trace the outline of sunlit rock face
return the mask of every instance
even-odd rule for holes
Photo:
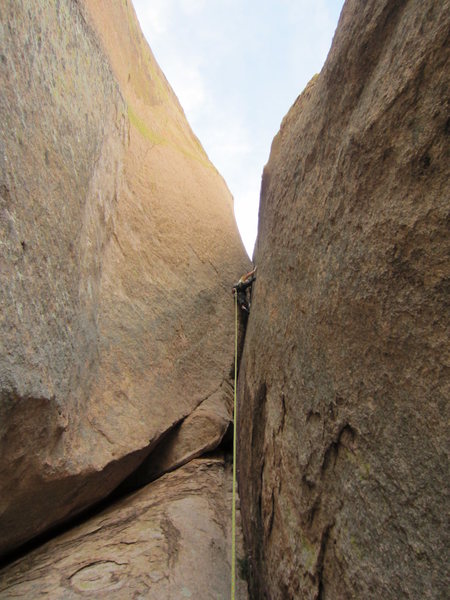
[[[181,107],[144,41],[130,2],[62,1],[5,0],[0,6],[0,151],[0,531],[0,553],[4,553],[105,496],[137,467],[163,435],[205,401],[223,390],[223,407],[229,407],[228,377],[233,360],[233,308],[229,286],[249,265],[236,229],[230,193],[189,127]]]
[[[448,271],[448,60],[449,2],[350,0],[345,4],[327,62],[289,111],[274,142],[263,178],[256,260],[258,271],[240,375],[239,464],[243,520],[252,566],[253,598],[284,599],[290,598],[351,599],[445,598],[446,592],[445,494],[448,472],[446,432],[448,420],[446,379],[448,315],[446,275]]]

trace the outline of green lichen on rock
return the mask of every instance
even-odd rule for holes
[[[130,122],[137,130],[141,135],[153,144],[158,145],[166,142],[163,136],[156,132],[151,130],[145,121],[139,117],[130,105],[128,103],[128,117]]]

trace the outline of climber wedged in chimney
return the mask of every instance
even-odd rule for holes
[[[249,314],[250,310],[250,301],[249,292],[251,291],[251,287],[256,278],[256,266],[252,271],[242,276],[236,284],[232,288],[233,295],[237,294],[237,302],[242,312]]]

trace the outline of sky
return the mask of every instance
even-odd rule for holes
[[[283,118],[313,75],[319,72],[327,56],[344,0],[132,0],[144,34],[159,64],[181,103],[190,124],[212,162],[224,178],[234,198],[234,211],[241,236],[250,258],[256,238],[260,187],[263,168],[268,159],[272,140],[278,131]]]

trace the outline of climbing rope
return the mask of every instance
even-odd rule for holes
[[[233,420],[233,477],[232,500],[232,540],[231,544],[232,548],[231,567],[231,600],[235,600],[235,586],[236,578],[235,574],[236,558],[236,478],[236,453],[237,445],[236,441],[237,435],[237,396],[236,392],[237,384],[237,352],[238,330],[238,312],[237,293],[235,293],[235,344],[234,353],[235,357],[234,368],[234,397]]]

